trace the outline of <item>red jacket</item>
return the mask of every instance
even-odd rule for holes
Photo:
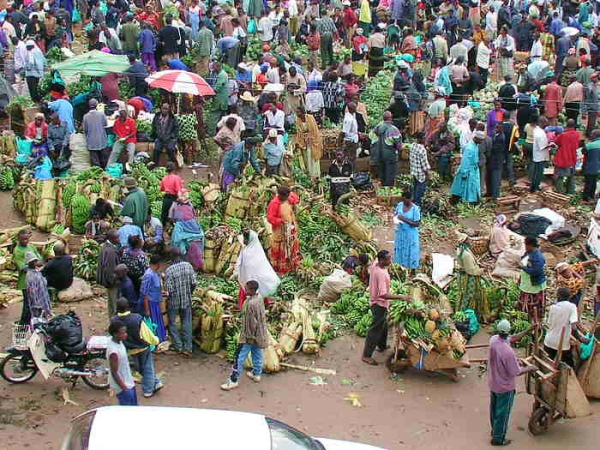
[[[30,139],[35,139],[36,137],[36,129],[35,120],[27,125],[25,136]],[[48,135],[48,124],[44,121],[41,126],[42,130],[42,139],[46,139]]]
[[[136,123],[132,118],[128,117],[126,119],[123,123],[120,117],[115,120],[113,127],[113,130],[115,134],[119,139],[129,135],[134,134],[132,136],[126,139],[126,143],[137,143],[137,127]]]
[[[358,17],[355,11],[351,8],[348,8],[344,11],[342,20],[345,28],[350,28],[354,26],[358,23]]]
[[[559,147],[554,158],[554,165],[563,168],[575,167],[577,160],[577,149],[579,146],[581,139],[579,131],[572,129],[566,129],[563,133],[559,134],[554,141]]]
[[[267,208],[267,219],[270,224],[275,228],[279,227],[283,222],[280,212],[281,200],[277,194],[270,202]],[[292,205],[298,204],[300,200],[298,194],[291,192],[287,201]]]

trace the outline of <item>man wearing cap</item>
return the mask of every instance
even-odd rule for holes
[[[137,126],[135,121],[130,117],[128,117],[126,108],[119,110],[119,117],[114,121],[113,130],[116,137],[117,138],[113,146],[107,165],[119,162],[120,155],[124,147],[126,148],[128,155],[128,162],[130,165],[134,161],[137,138]]]
[[[98,101],[92,98],[89,102],[89,112],[84,115],[82,123],[83,131],[86,137],[86,143],[90,156],[91,164],[98,167],[105,168],[109,156],[107,147],[108,143],[106,131],[107,123],[106,115],[102,112],[97,110]]]
[[[123,203],[123,207],[121,211],[121,215],[130,217],[134,225],[138,226],[141,229],[143,229],[148,213],[148,203],[146,195],[144,191],[138,187],[137,181],[131,177],[127,177],[124,181],[124,185],[127,195]]]
[[[134,236],[138,236],[143,237],[143,233],[141,228],[133,223],[133,219],[129,216],[125,216],[121,219],[123,225],[119,228],[118,233],[119,239],[119,243],[122,249],[128,248],[129,244],[129,237]]]
[[[26,40],[27,58],[25,65],[25,76],[30,96],[34,102],[38,102],[41,100],[42,96],[39,90],[39,81],[44,75],[44,70],[47,63],[42,51],[40,50],[32,39]]]
[[[242,101],[238,105],[238,115],[242,118],[245,125],[246,136],[254,136],[258,131],[258,122],[260,115],[256,104],[256,100],[249,91],[244,91],[242,95],[238,98]]]
[[[511,347],[511,342],[517,342],[524,336],[532,331],[536,325],[517,335],[509,336],[511,326],[509,320],[503,319],[498,324],[497,328],[498,334],[493,336],[490,340],[488,367],[488,386],[490,390],[490,418],[492,435],[491,446],[507,446],[511,441],[506,439],[511,411],[516,392],[515,378],[520,375],[537,370],[536,366],[521,367],[515,352]]]

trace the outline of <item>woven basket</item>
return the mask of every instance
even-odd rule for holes
[[[473,254],[477,256],[481,256],[487,253],[489,249],[489,238],[484,236],[477,236],[473,237],[469,237],[469,241]]]

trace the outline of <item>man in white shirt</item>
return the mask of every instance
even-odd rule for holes
[[[307,112],[315,116],[320,118],[322,111],[324,108],[324,99],[322,93],[318,88],[318,82],[314,81],[310,81],[308,84],[307,92],[305,100],[305,107]]]
[[[534,34],[534,41],[530,51],[530,57],[532,62],[534,61],[538,61],[542,60],[543,54],[543,46],[540,39],[540,33],[536,31]]]
[[[490,35],[493,39],[496,35],[497,31],[497,13],[494,7],[490,6],[485,18],[485,22],[486,24],[485,29]]]
[[[561,360],[572,367],[574,367],[574,362],[572,356],[570,339],[572,335],[582,342],[587,343],[588,339],[580,334],[577,328],[578,322],[578,313],[577,306],[569,301],[572,292],[567,288],[561,288],[557,290],[557,303],[551,306],[549,312],[547,321],[548,329],[544,342],[545,349],[549,356],[553,359],[557,356],[562,334],[562,356]]]
[[[260,35],[260,38],[263,43],[270,43],[273,38],[273,25],[270,18],[266,14],[264,11],[262,18],[258,22],[258,26],[257,28]]]
[[[273,129],[277,130],[278,134],[278,145],[282,145],[283,141],[284,128],[285,122],[285,112],[277,108],[275,104],[271,104],[270,109],[264,113],[265,119],[264,129],[267,130]]]
[[[490,40],[485,36],[478,46],[477,51],[476,62],[484,84],[487,84],[489,69],[491,54],[491,50],[488,45]]]
[[[455,61],[456,61],[458,57],[462,56],[465,61],[468,59],[468,51],[467,47],[463,44],[462,39],[463,41],[462,37],[459,36],[456,43],[451,47],[449,52],[450,58],[451,58]]]
[[[539,120],[534,129],[533,140],[534,138],[532,155],[533,167],[530,173],[531,179],[531,192],[536,192],[540,190],[540,185],[543,178],[545,167],[550,158],[549,145],[549,141],[544,128],[547,123],[547,119],[542,116]]]
[[[356,118],[356,111],[357,105],[351,102],[347,106],[347,111],[344,116],[343,123],[344,145],[344,152],[345,156],[354,168],[359,142],[358,124]]]

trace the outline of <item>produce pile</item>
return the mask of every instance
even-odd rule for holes
[[[392,98],[393,76],[391,72],[383,70],[378,73],[376,77],[370,79],[361,95],[361,101],[364,102],[367,108],[368,120],[368,127],[372,128],[381,122],[384,112],[389,106]]]
[[[102,198],[116,202],[121,202],[122,181],[111,177],[99,168],[95,167],[64,178],[58,178],[47,180],[37,180],[28,173],[23,175],[14,189],[13,200],[14,207],[24,215],[27,223],[35,225],[41,231],[51,231],[56,223],[62,223],[78,234],[83,234],[85,230],[85,224],[91,217],[91,208],[97,198]]]

